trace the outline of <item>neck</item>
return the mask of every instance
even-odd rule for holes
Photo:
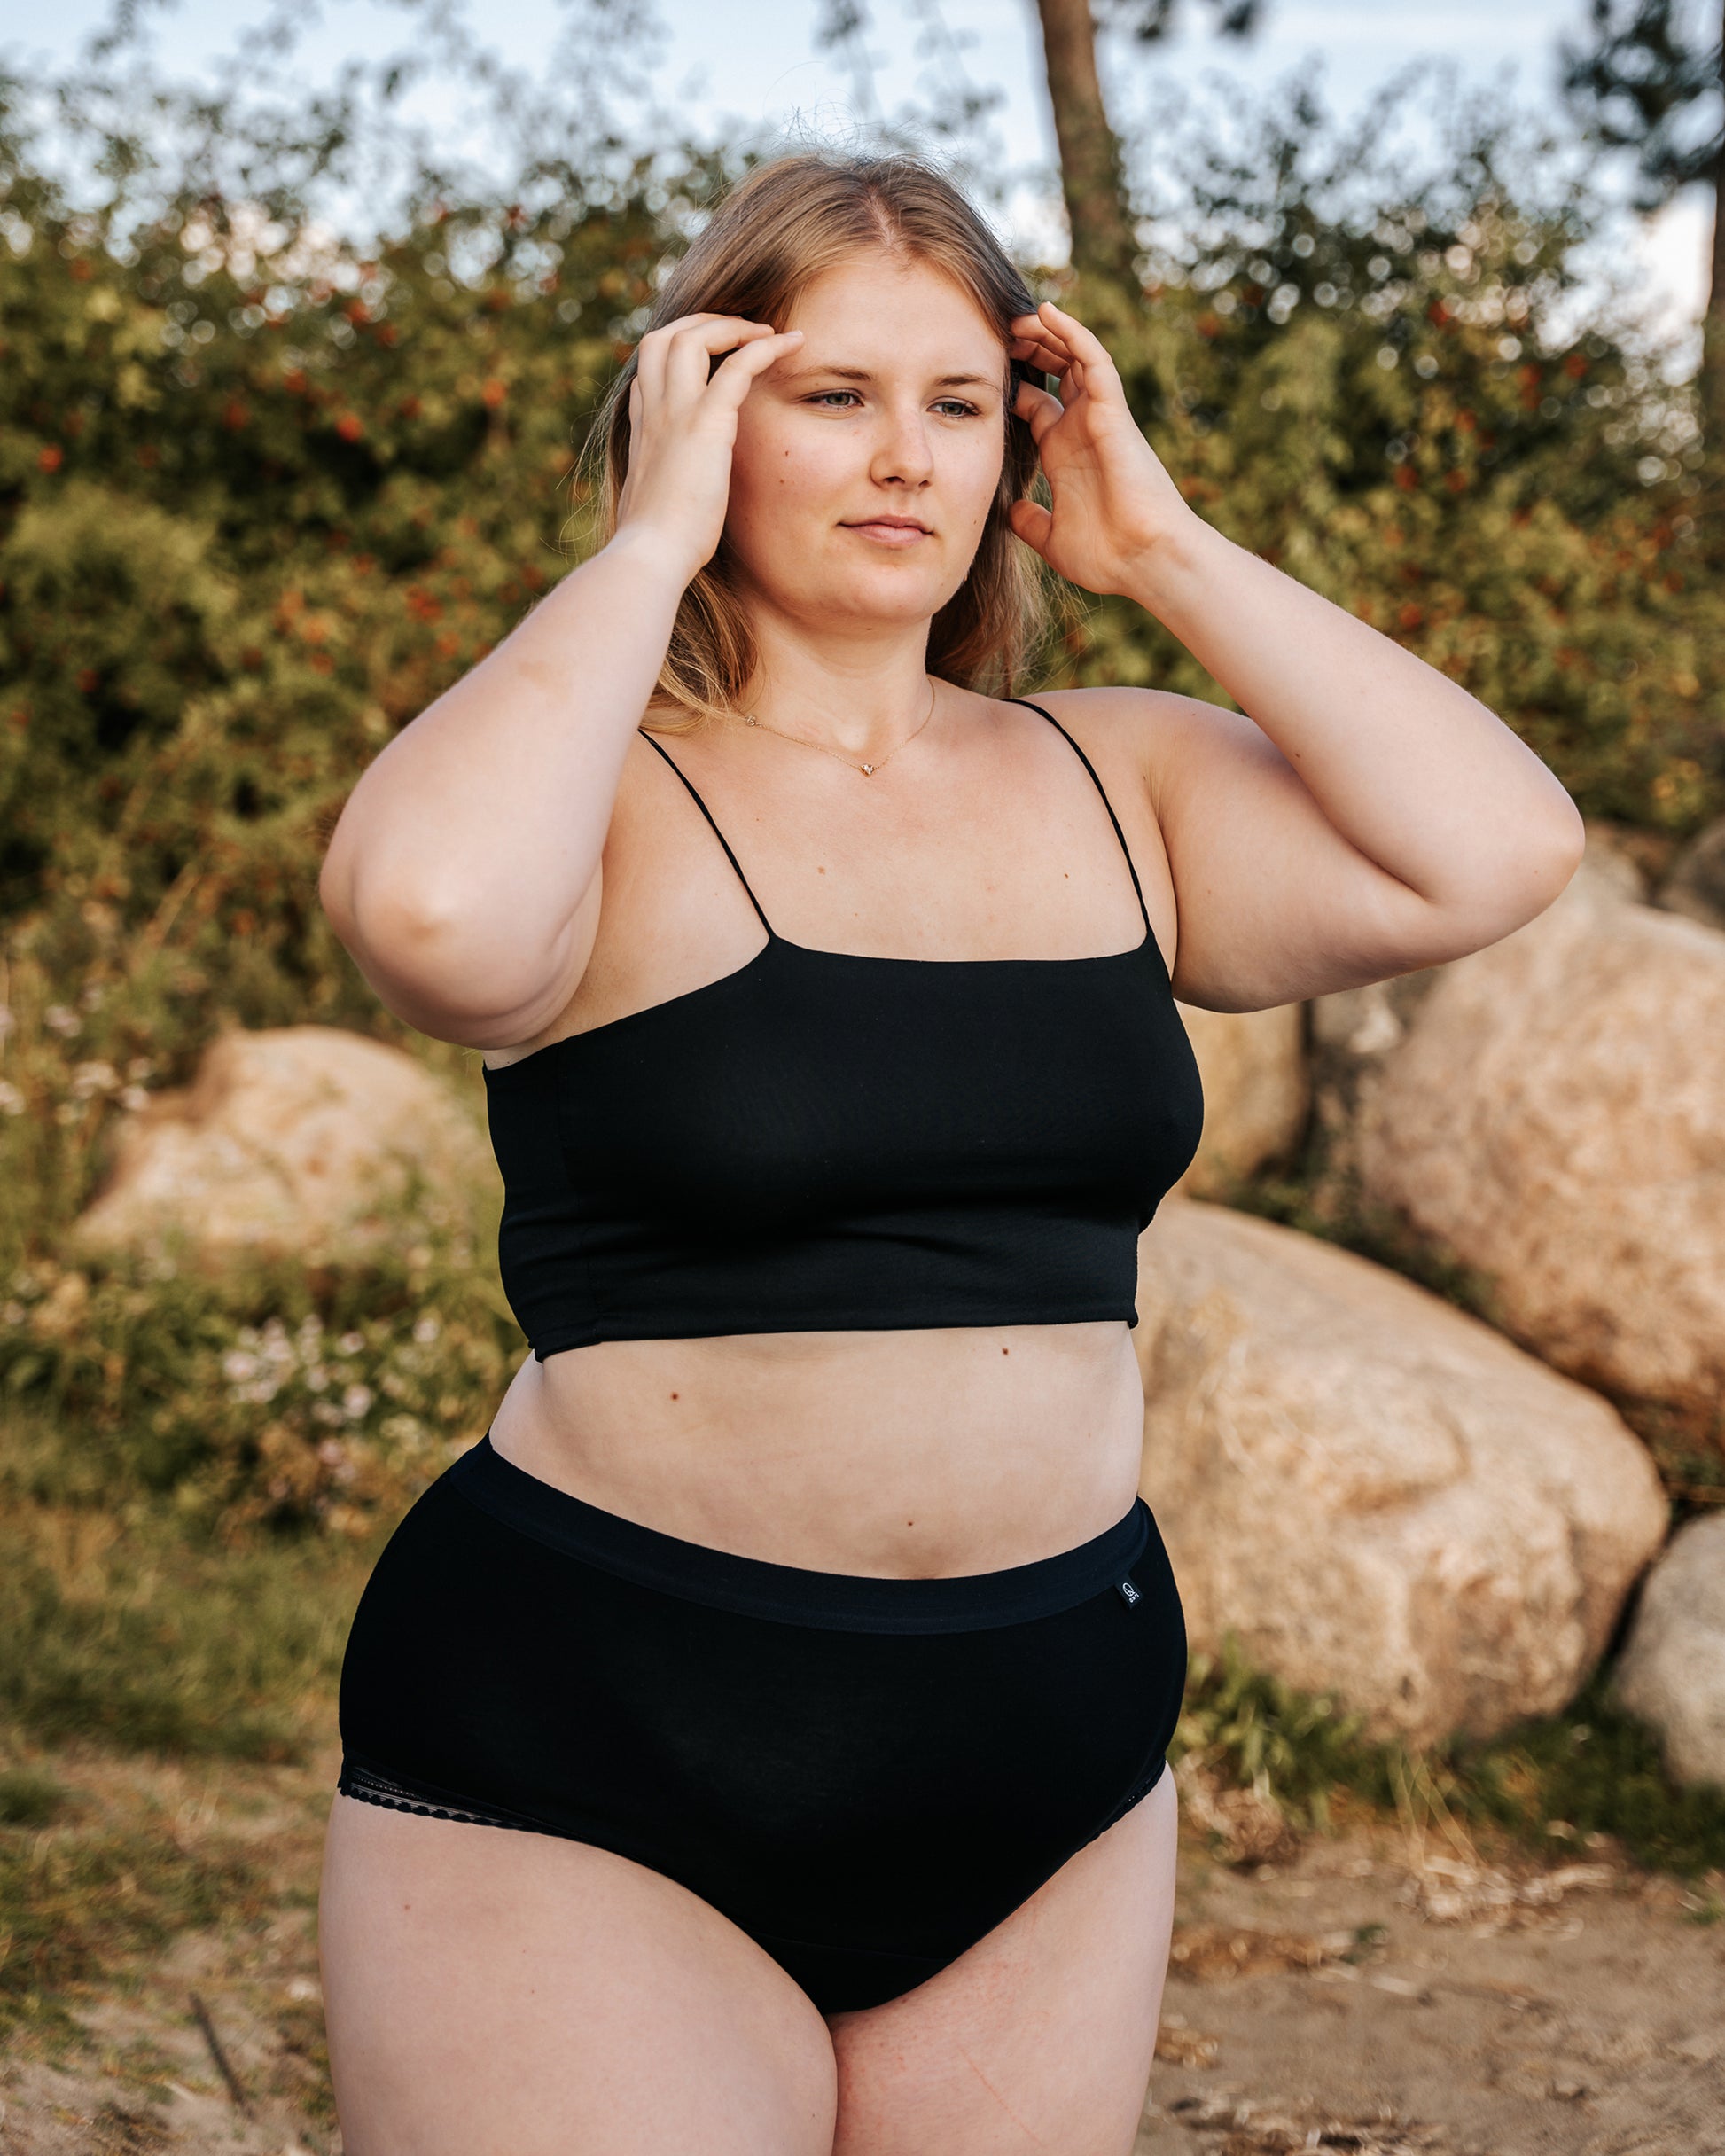
[[[860,762],[890,751],[928,717],[932,685],[925,669],[928,623],[872,625],[872,634],[853,637],[812,637],[797,626],[758,618],[753,623],[759,664],[741,702],[766,725],[824,744]]]

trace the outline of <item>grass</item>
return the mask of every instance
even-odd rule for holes
[[[78,1997],[189,1930],[246,1924],[282,1905],[279,1837],[258,1832],[230,1803],[174,1806],[150,1793],[150,1761],[230,1762],[253,1769],[303,1761],[334,1736],[334,1688],[348,1621],[384,1527],[365,1544],[306,1528],[290,1534],[257,1529],[229,1543],[176,1507],[171,1494],[113,1507],[36,1501],[0,1477],[0,2035],[26,2027],[69,2035]],[[0,1462],[15,1468],[19,1451],[38,1459],[51,1433],[14,1426],[0,1434]],[[299,2009],[308,2083],[319,2086],[314,2015]],[[263,1786],[242,1776],[243,1812]],[[143,1755],[143,1777],[123,1766],[127,1755]]]
[[[1449,1769],[1474,1816],[1491,1818],[1527,1838],[1548,1840],[1564,1827],[1576,1834],[1607,1833],[1642,1865],[1690,1878],[1725,1870],[1725,1787],[1678,1787],[1668,1779],[1651,1733],[1608,1698],[1604,1681],[1597,1679],[1562,1716],[1526,1724],[1487,1746],[1455,1753]]]
[[[1725,1871],[1725,1787],[1680,1787],[1666,1775],[1652,1733],[1609,1698],[1608,1677],[1601,1674],[1564,1715],[1527,1722],[1485,1744],[1457,1742],[1421,1755],[1366,1736],[1361,1722],[1330,1699],[1307,1695],[1245,1665],[1231,1642],[1220,1657],[1193,1659],[1175,1753],[1198,1754],[1208,1773],[1237,1786],[1256,1786],[1294,1827],[1323,1829],[1330,1824],[1333,1801],[1341,1791],[1374,1811],[1495,1826],[1548,1855],[1554,1841],[1605,1834],[1643,1867],[1691,1879]]]
[[[113,1819],[90,1801],[59,1786],[51,1822],[11,1819],[0,1828],[0,2035],[28,2024],[70,2030],[69,1999],[130,1957],[163,1947],[189,1928],[257,1916],[270,1902],[266,1869],[243,1844],[216,1834],[189,1840],[173,1818],[149,1809],[132,1819]],[[0,1789],[14,1792],[31,1780],[30,1770],[15,1769],[0,1778]]]
[[[0,1632],[9,1649],[0,1662],[0,1720],[43,1740],[92,1739],[117,1749],[269,1762],[298,1759],[318,1730],[325,1729],[347,1624],[364,1577],[365,1551],[312,1535],[257,1538],[234,1550],[185,1534],[166,1506],[129,1508],[125,1519],[91,1509],[12,1502],[0,1515]]]

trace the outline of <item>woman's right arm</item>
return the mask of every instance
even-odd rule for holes
[[[694,315],[643,339],[630,398],[631,457],[614,538],[557,587],[504,641],[401,732],[363,774],[338,821],[321,874],[320,896],[338,934],[388,1008],[422,1031],[464,1044],[503,1047],[532,1039],[565,1009],[587,965],[597,924],[600,862],[627,750],[653,691],[684,587],[715,549],[723,526],[738,411],[754,378],[795,345],[798,337],[732,317]]]

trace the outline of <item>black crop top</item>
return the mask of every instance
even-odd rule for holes
[[[789,943],[774,933],[716,824],[673,758],[649,735],[711,824],[766,931],[767,942],[743,967],[706,985],[485,1070],[490,1129],[506,1191],[499,1242],[503,1285],[537,1357],[604,1340],[851,1329],[913,1329],[1136,1319],[1136,1240],[1195,1152],[1204,1114],[1198,1075],[1120,824],[1089,760],[1071,743],[1102,797],[1137,893],[1145,935],[1129,951],[1074,959],[921,960],[839,954]]]

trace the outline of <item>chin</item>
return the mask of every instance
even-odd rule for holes
[[[817,582],[802,578],[798,595],[800,608],[820,616],[858,614],[897,621],[930,617],[947,603],[957,588],[942,564],[914,563],[889,557],[859,565],[855,559],[834,565]]]

